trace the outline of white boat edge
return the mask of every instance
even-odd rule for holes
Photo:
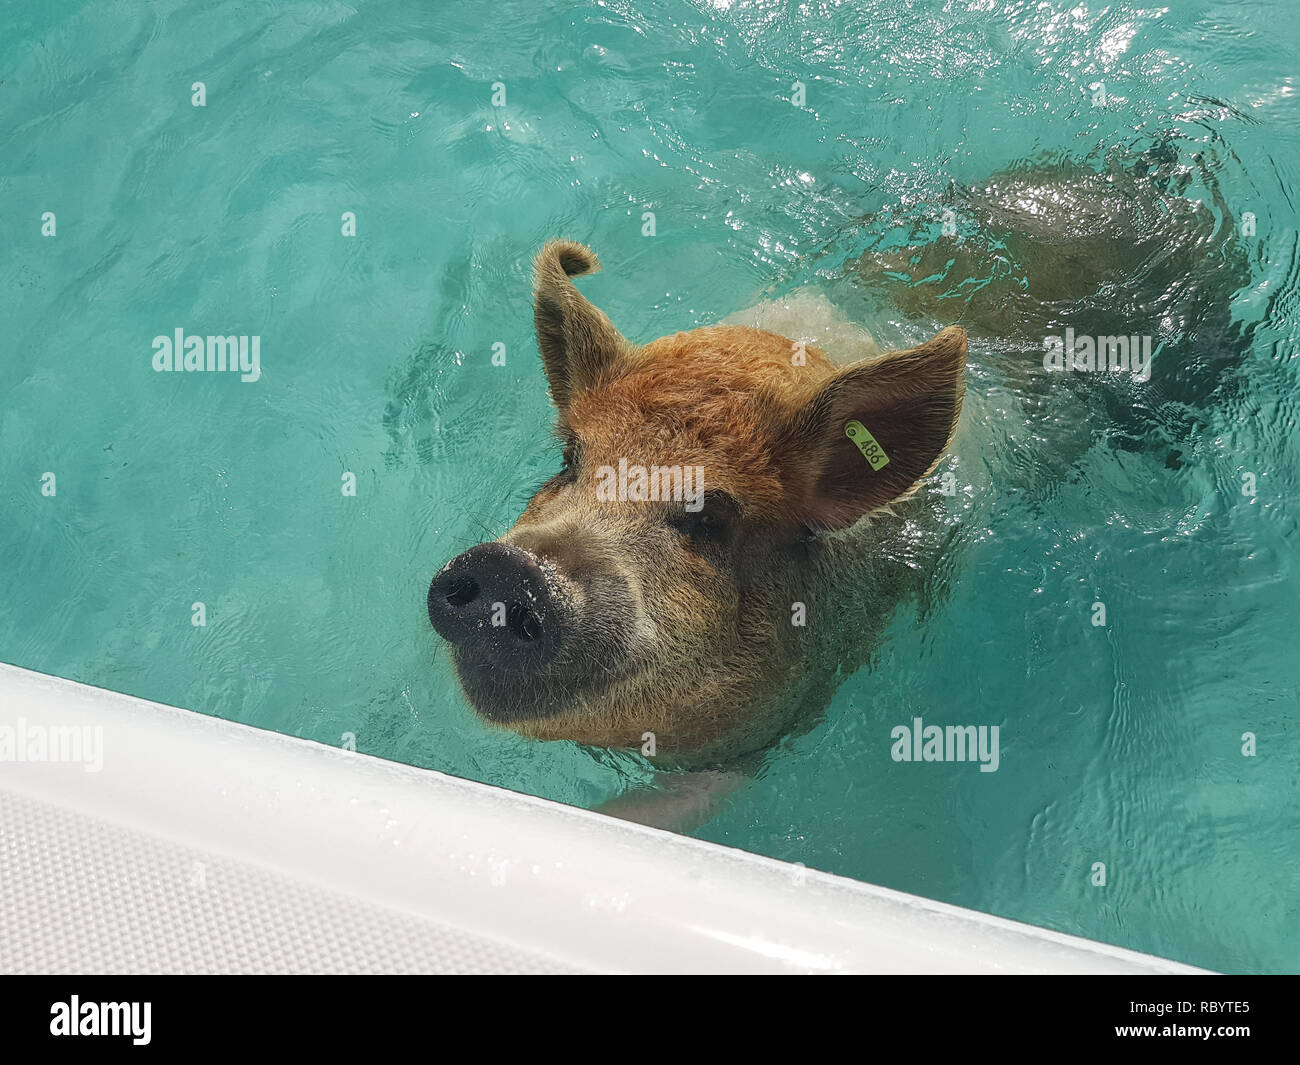
[[[0,972],[402,972],[1175,974],[1203,971],[1168,960],[1000,918],[466,780],[194,713],[0,663],[0,729],[12,729],[8,758],[0,765]],[[71,745],[76,735],[101,737],[101,763],[28,759],[34,734]]]

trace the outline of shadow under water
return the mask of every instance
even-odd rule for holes
[[[1250,340],[1232,313],[1233,296],[1250,281],[1249,260],[1237,223],[1220,189],[1218,156],[1208,149],[1183,158],[1176,138],[1170,136],[1141,152],[1114,150],[1084,161],[1049,156],[1016,164],[973,186],[950,185],[941,201],[920,215],[907,203],[865,218],[868,245],[847,267],[872,297],[914,323],[961,324],[972,337],[971,364],[989,369],[1018,400],[1031,425],[1055,439],[1057,456],[1070,463],[1090,445],[1099,424],[1120,449],[1164,452],[1169,466],[1178,467],[1181,443],[1205,425],[1201,415],[1238,387]],[[1044,370],[1048,338],[1061,338],[1063,373]],[[1078,359],[1090,348],[1094,373],[1070,369],[1071,342]],[[1116,362],[1112,338],[1128,342],[1124,369],[1105,369]],[[1090,415],[1061,420],[1058,413],[1067,405]],[[1137,371],[1137,352],[1143,352],[1143,372]]]

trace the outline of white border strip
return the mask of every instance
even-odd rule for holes
[[[1176,963],[998,918],[437,773],[356,754],[0,664],[0,726],[100,726],[104,741],[103,770],[89,773],[78,764],[0,762],[0,788],[92,821],[105,822],[340,892],[365,905],[405,914],[589,972],[1163,973],[1200,971]],[[22,927],[0,927],[0,942],[25,935]],[[125,914],[106,913],[103,921],[126,920]]]

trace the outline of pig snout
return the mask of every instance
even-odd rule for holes
[[[618,552],[606,541],[566,525],[561,531],[514,530],[509,541],[483,543],[450,560],[432,579],[426,604],[434,630],[447,642],[458,679],[473,709],[488,721],[510,727],[564,714],[638,669],[643,654],[653,646],[653,627],[646,623],[633,582],[618,563]]]
[[[494,541],[476,546],[452,559],[433,577],[428,594],[428,613],[434,629],[460,652],[486,666],[522,677],[543,668],[553,659],[564,640],[566,626],[562,606],[537,560],[516,547]]]

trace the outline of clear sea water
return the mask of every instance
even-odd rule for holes
[[[1106,422],[1054,492],[998,495],[970,510],[975,533],[945,578],[948,595],[926,618],[904,609],[870,668],[847,680],[820,726],[773,751],[760,777],[697,833],[709,840],[1229,972],[1300,969],[1300,705],[1296,315],[1299,26],[1291,0],[1172,4],[650,2],[54,2],[0,4],[0,660],[334,745],[352,732],[361,751],[590,807],[647,772],[635,759],[491,732],[463,704],[424,613],[427,581],[444,559],[508,525],[558,460],[531,329],[529,259],[544,240],[563,235],[592,244],[608,267],[583,288],[635,340],[700,325],[811,282],[840,288],[862,217],[1052,150],[1074,158],[1164,131],[1218,151],[1227,201],[1259,217],[1251,280],[1236,302],[1249,349],[1242,392],[1213,411],[1175,470],[1157,456],[1110,447]],[[1000,725],[1000,770],[891,762],[889,729],[912,718]],[[152,339],[176,330],[261,336],[262,380],[152,372]],[[981,456],[993,482],[1018,462],[1011,431]],[[1111,105],[1088,107],[1088,84],[1105,79]],[[1094,598],[1108,603],[1105,629],[1088,623]],[[643,211],[656,212],[657,236],[642,236]],[[1242,496],[1242,472],[1258,473],[1255,496]],[[1091,884],[1093,862],[1107,863],[1106,887]],[[193,603],[206,604],[207,627],[191,625]],[[341,494],[343,472],[356,474],[356,497]]]

